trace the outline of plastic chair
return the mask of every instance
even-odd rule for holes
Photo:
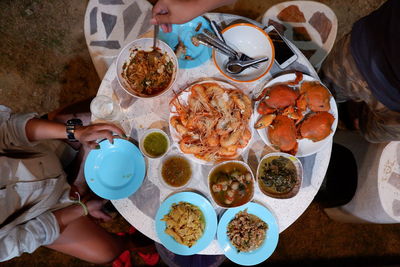
[[[335,142],[339,143],[352,151],[357,165],[357,188],[353,197],[348,203],[340,206],[328,208],[324,210],[330,218],[336,221],[352,223],[374,223],[378,224],[395,223],[400,223],[400,202],[398,198],[400,191],[400,142],[393,142],[377,144],[369,143],[361,136],[357,132],[341,131],[337,131],[334,138]],[[342,178],[341,185],[344,187],[348,185]],[[335,168],[341,168],[344,166],[335,166]]]
[[[90,0],[86,9],[84,25],[84,30],[87,46],[93,62],[100,79],[103,78],[108,68],[117,56],[120,50],[128,43],[136,39],[141,35],[149,30],[151,26],[150,23],[152,5],[147,0]]]
[[[263,25],[274,25],[277,30],[297,46],[302,53],[306,56],[317,71],[319,70],[323,61],[331,50],[336,38],[338,24],[336,15],[329,7],[321,3],[312,1],[290,1],[277,4],[268,9],[264,14],[261,20]]]

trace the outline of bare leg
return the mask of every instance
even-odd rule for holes
[[[66,227],[57,240],[52,244],[46,247],[78,258],[96,264],[106,264],[111,262],[119,256],[123,252],[127,250],[145,253],[154,253],[155,251],[154,241],[148,238],[139,232],[137,232],[132,236],[127,235],[123,236],[114,235],[108,232],[88,217],[81,217],[68,225]]]
[[[81,217],[68,225],[57,240],[52,244],[47,246],[47,247],[55,250],[81,259],[90,262],[98,264],[104,264],[112,262],[117,257],[125,250],[129,248],[126,241],[119,237],[111,234],[106,231],[100,226],[87,217]]]

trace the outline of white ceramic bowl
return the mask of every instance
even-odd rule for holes
[[[223,75],[229,79],[238,82],[252,82],[259,79],[268,73],[274,62],[275,50],[272,41],[266,32],[260,28],[252,24],[246,23],[240,23],[238,24],[234,24],[221,31],[226,42],[226,43],[236,50],[245,54],[253,58],[259,58],[267,56],[270,58],[267,62],[260,63],[257,69],[251,67],[236,75],[230,74],[225,71],[225,66],[229,58],[225,55],[213,50],[213,59],[216,66]]]
[[[177,78],[178,61],[174,52],[167,44],[160,40],[157,41],[157,46],[162,53],[166,52],[169,58],[173,63],[173,72],[171,80],[168,86],[162,91],[156,94],[148,96],[140,95],[131,90],[125,80],[122,76],[123,69],[123,65],[130,60],[131,51],[135,49],[147,51],[153,51],[153,38],[142,38],[133,41],[125,46],[121,51],[118,56],[116,63],[117,75],[118,81],[121,87],[129,94],[135,97],[142,98],[151,98],[160,96],[167,92],[172,86],[175,82]]]
[[[237,207],[242,206],[248,203],[252,200],[254,196],[255,186],[256,181],[255,181],[253,173],[251,169],[248,164],[242,161],[236,160],[232,160],[228,161],[225,161],[220,163],[216,165],[209,171],[208,178],[208,187],[213,200],[216,205],[223,208],[233,208]],[[214,171],[216,169],[223,165],[227,164],[231,164],[229,163],[237,163],[245,167],[249,172],[251,174],[253,187],[252,189],[252,193],[248,200],[240,205],[232,206],[223,204],[216,201],[212,192],[211,184],[210,181],[211,175]]]
[[[149,158],[154,159],[160,158],[167,154],[170,147],[170,140],[167,134],[162,130],[154,128],[155,129],[150,129],[144,132],[144,133],[141,137],[139,143],[139,149],[141,150],[142,154]],[[143,147],[144,139],[150,134],[155,132],[157,132],[162,134],[167,140],[167,150],[161,155],[156,157],[149,155]]]
[[[299,159],[296,157],[290,154],[281,152],[273,152],[275,153],[270,153],[265,155],[260,161],[257,168],[257,184],[259,188],[260,191],[264,194],[271,197],[276,198],[284,199],[294,197],[298,193],[300,189],[302,184],[303,174],[303,168],[301,163]],[[261,182],[260,179],[260,175],[261,163],[262,163],[264,159],[271,157],[276,157],[277,156],[281,156],[286,158],[290,160],[295,165],[297,173],[297,180],[292,190],[286,193],[281,193],[283,194],[276,193],[276,194],[264,191],[261,187],[259,183]]]
[[[172,190],[178,190],[186,187],[191,182],[193,175],[194,170],[194,166],[191,160],[190,160],[184,155],[180,153],[174,152],[165,156],[161,159],[161,163],[159,167],[159,176],[162,184],[166,187]],[[178,187],[168,184],[164,179],[162,175],[162,169],[165,161],[171,158],[172,157],[178,157],[182,158],[188,162],[191,169],[191,175],[188,180],[184,185]]]

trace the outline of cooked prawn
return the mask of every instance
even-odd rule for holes
[[[200,159],[207,161],[217,161],[238,156],[238,149],[246,146],[251,138],[251,132],[249,129],[249,122],[251,114],[251,99],[239,90],[231,90],[225,89],[216,83],[205,83],[192,86],[186,104],[180,102],[178,96],[170,102],[175,108],[176,115],[171,118],[171,126],[175,128],[181,138],[179,142],[179,146],[182,152],[191,154]]]

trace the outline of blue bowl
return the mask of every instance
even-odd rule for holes
[[[180,39],[183,43],[186,48],[186,55],[191,56],[192,60],[187,60],[182,57],[178,58],[179,68],[186,69],[194,68],[199,66],[210,59],[212,54],[212,49],[203,45],[196,46],[191,42],[192,36],[202,32],[204,28],[212,31],[208,20],[201,16],[200,16],[184,24],[173,24],[171,33],[165,33],[161,31],[158,35],[160,39],[168,44],[174,51],[177,46]],[[196,28],[198,27],[199,23],[202,23],[200,28],[196,33]]]
[[[86,181],[92,191],[102,198],[112,200],[125,198],[131,195],[137,191],[141,185],[144,179],[146,171],[146,167],[144,158],[140,151],[135,145],[124,139],[114,138],[114,144],[111,144],[107,139],[100,142],[100,149],[91,150],[85,162],[84,171]]]

